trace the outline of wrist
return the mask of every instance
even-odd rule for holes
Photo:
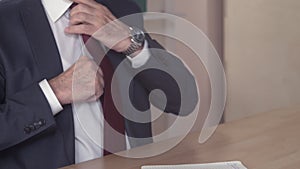
[[[128,38],[126,39],[121,42],[120,43],[120,44],[116,51],[123,53],[125,53],[130,47],[133,42],[132,42],[130,38]],[[143,46],[141,46],[136,49],[135,50],[132,54],[128,55],[130,57],[134,57],[138,55],[142,50],[144,46],[144,42],[142,45]]]
[[[138,55],[140,54],[144,47],[144,43],[142,46],[138,48],[135,52],[129,55],[128,56],[132,58],[133,58]]]
[[[130,38],[129,37],[120,42],[117,48],[116,47],[116,51],[122,53],[128,49],[130,47],[131,43],[132,43]]]
[[[127,48],[121,52],[127,56],[132,58],[139,54],[142,50],[144,45],[145,40],[145,36],[144,32],[140,29],[136,27],[129,27],[129,29],[130,37],[126,39],[127,44]]]
[[[59,79],[55,78],[53,80],[52,78],[49,82],[49,84],[51,88],[57,99],[61,105],[67,104],[67,102],[65,98],[64,99],[64,95],[61,89],[60,90],[61,86],[61,83],[60,85]]]

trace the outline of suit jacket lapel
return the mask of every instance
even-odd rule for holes
[[[25,0],[21,8],[21,15],[28,38],[32,48],[32,51],[42,78],[50,79],[60,74],[63,70],[59,53],[52,31],[50,26],[45,12],[40,0]]]

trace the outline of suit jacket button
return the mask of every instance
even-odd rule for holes
[[[26,134],[30,134],[31,132],[31,131],[30,127],[26,127],[25,126],[24,131]]]
[[[46,124],[46,120],[44,119],[40,119],[39,124],[40,122],[41,126],[44,126]]]
[[[41,122],[36,122],[32,125],[34,125],[35,129],[39,129],[41,126]]]
[[[32,125],[27,126],[29,127],[31,131],[33,131],[37,128],[35,126],[31,124]]]

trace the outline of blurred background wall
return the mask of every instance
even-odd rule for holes
[[[226,0],[224,5],[225,31],[224,51],[225,51],[224,59],[228,85],[228,99],[224,118],[228,121],[240,118],[257,113],[269,111],[275,109],[296,105],[300,103],[300,9],[300,0]]]
[[[225,121],[229,121],[238,119],[258,113],[280,108],[296,105],[300,103],[300,64],[300,0],[191,0],[185,1],[181,0],[147,0],[147,11],[156,12],[164,12],[174,14],[190,21],[206,33],[215,46],[223,61],[227,78],[228,88],[227,102],[224,117]],[[177,28],[170,28],[162,18],[148,18],[146,21],[146,28],[164,29],[167,31]],[[158,37],[159,41],[166,46],[175,47],[181,50],[182,48],[169,42],[163,37]],[[208,108],[209,104],[206,103],[202,111],[204,111]],[[200,98],[209,100],[210,96],[208,93],[207,98]]]

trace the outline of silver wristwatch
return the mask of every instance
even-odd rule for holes
[[[140,29],[136,27],[129,27],[129,31],[131,39],[131,45],[122,53],[126,55],[126,56],[130,56],[137,51],[143,46],[145,40],[145,36],[144,32]]]

